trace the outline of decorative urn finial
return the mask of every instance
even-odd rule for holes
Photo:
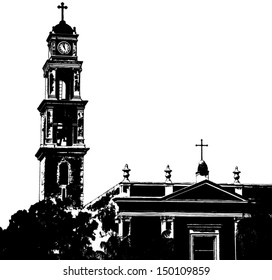
[[[237,166],[236,165],[234,172],[233,170],[234,178],[234,183],[240,183],[239,178],[240,180],[240,173],[242,172],[239,171]]]
[[[122,181],[128,181],[129,183],[129,178],[130,174],[128,173],[132,170],[130,168],[129,170],[128,164],[125,164],[125,167],[122,169],[123,173],[124,180]]]
[[[171,179],[171,174],[172,170],[171,170],[169,165],[168,164],[165,170],[164,169],[165,173],[166,181],[167,183],[171,183],[172,182]]]

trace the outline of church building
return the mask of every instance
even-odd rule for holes
[[[170,258],[189,260],[232,260],[243,258],[243,244],[238,240],[238,226],[240,221],[248,220],[255,215],[266,216],[270,217],[272,213],[271,201],[272,193],[272,185],[244,184],[240,183],[240,172],[237,166],[233,172],[234,178],[232,183],[218,183],[209,180],[209,173],[208,166],[203,159],[203,147],[208,146],[203,144],[202,138],[200,144],[195,145],[201,147],[201,159],[197,167],[195,182],[172,182],[171,177],[172,171],[168,165],[165,170],[165,180],[161,182],[151,182],[129,181],[130,170],[127,164],[124,168],[123,181],[107,192],[114,193],[113,200],[117,209],[116,221],[118,225],[116,230],[122,239],[131,239],[137,251],[136,255],[140,258],[145,258],[146,248],[150,248],[153,241],[162,238],[171,240],[171,252]],[[254,230],[247,229],[248,238],[254,238]],[[86,206],[91,207],[104,196],[100,196]],[[254,239],[249,241],[254,243]]]
[[[127,164],[123,169],[124,175],[124,180],[106,193],[114,193],[112,200],[116,208],[116,231],[123,241],[130,236],[139,252],[144,251],[154,239],[162,237],[172,241],[172,258],[188,260],[202,260],[237,259],[239,248],[237,233],[240,222],[258,213],[272,214],[271,200],[272,194],[272,185],[240,184],[240,172],[237,167],[233,170],[234,180],[230,183],[218,183],[210,180],[208,166],[203,157],[203,148],[207,146],[202,139],[200,143],[201,155],[200,161],[196,169],[196,182],[172,182],[171,177],[171,170],[169,164],[165,170],[165,180],[158,182],[152,182],[130,181],[130,170]],[[68,8],[62,3],[58,7],[61,11],[61,21],[53,27],[47,38],[48,57],[43,67],[43,74],[45,81],[45,93],[44,98],[38,108],[41,120],[40,139],[40,146],[36,154],[40,167],[40,200],[52,196],[71,199],[75,207],[83,206],[84,158],[88,150],[84,142],[84,112],[87,101],[82,99],[80,90],[82,62],[78,60],[77,51],[78,35],[75,28],[68,25],[64,19],[64,10]],[[85,206],[89,209],[100,197]]]

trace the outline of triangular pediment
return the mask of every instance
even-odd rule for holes
[[[185,187],[171,194],[164,197],[163,200],[171,200],[175,201],[180,200],[190,200],[197,201],[201,200],[203,201],[207,200],[212,201],[210,200],[219,201],[246,201],[243,197],[235,193],[230,192],[224,189],[219,185],[212,182],[208,180],[204,180],[206,181],[203,181],[187,187]]]

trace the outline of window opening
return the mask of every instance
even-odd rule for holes
[[[64,162],[60,164],[59,169],[59,184],[62,185],[67,185],[68,183],[68,175],[69,177],[68,170],[68,163],[66,162]]]
[[[61,196],[62,200],[66,199],[67,195],[67,191],[66,186],[64,187],[62,187],[61,192]]]
[[[193,224],[188,226],[189,230],[190,252],[190,259],[197,260],[218,260],[220,255],[219,248],[219,230],[222,226],[218,224],[209,224],[207,225],[203,224],[197,225]]]
[[[214,236],[194,236],[193,241],[193,252],[194,260],[211,260],[216,259],[215,254],[215,245],[216,237]]]

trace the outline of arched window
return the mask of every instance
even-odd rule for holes
[[[68,169],[68,163],[66,162],[62,162],[59,167],[59,184],[62,185],[67,185],[68,183],[69,172]]]

